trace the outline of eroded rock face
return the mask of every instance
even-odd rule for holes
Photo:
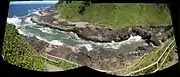
[[[128,33],[128,29],[122,28],[123,29],[114,30],[106,28],[93,28],[87,27],[85,28],[80,28],[75,31],[79,36],[87,40],[89,40],[97,42],[109,42],[113,41],[113,40],[117,42],[118,41],[122,41],[127,40],[130,36],[129,31]]]
[[[142,39],[144,39],[149,45],[150,42],[154,44],[156,46],[160,46],[161,44],[161,42],[165,42],[167,37],[168,37],[166,30],[167,27],[163,26],[160,26],[156,27],[152,27],[142,28],[138,27],[132,28],[132,34],[134,35],[138,35],[142,37]]]
[[[91,52],[86,52],[82,51],[77,54],[78,55],[76,59],[77,63],[79,63],[90,67],[93,68],[101,70],[114,70],[122,68],[124,65],[123,59],[121,55],[118,55],[114,52],[109,52],[105,51],[102,49],[94,49],[96,50],[92,50]]]

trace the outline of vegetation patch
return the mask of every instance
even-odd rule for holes
[[[6,26],[4,38],[3,43],[3,51],[1,55],[2,55],[4,60],[11,64],[24,68],[32,70],[36,70],[40,71],[44,70],[45,65],[44,62],[45,60],[42,59],[36,51],[27,41],[22,35],[18,34],[18,31],[16,30],[14,25],[8,24]]]
[[[77,65],[70,63],[66,61],[57,59],[55,60],[56,59],[51,60],[46,58],[43,59],[46,60],[47,63],[51,64],[66,70],[69,69],[77,67]]]
[[[147,66],[157,61],[158,59],[162,54],[168,45],[169,43],[168,41],[166,44],[161,46],[155,47],[151,50],[153,51],[147,55],[138,63],[133,67],[131,71],[133,71],[138,70]],[[158,65],[159,66],[155,65],[144,70],[140,72],[133,74],[136,75],[149,74],[158,68],[159,68],[159,67],[166,55],[168,55],[167,59],[165,61],[160,68],[162,68],[169,62],[173,60],[173,51],[171,50],[167,50],[166,52],[160,61],[159,61]],[[168,54],[167,52],[169,51],[172,53]],[[172,47],[171,45],[170,48]]]
[[[83,21],[90,22],[96,24],[103,24],[103,25],[112,27],[117,28],[127,27],[138,26],[142,26],[159,25],[169,25],[171,24],[171,20],[170,13],[166,5],[164,4],[132,4],[128,3],[126,4],[114,3],[108,4],[110,3],[92,3],[87,7],[83,13],[84,14],[79,14],[80,7],[83,5],[83,1],[73,1],[69,3],[63,2],[62,2],[56,5],[56,7],[58,10],[60,14],[59,18],[63,18],[72,21]]]

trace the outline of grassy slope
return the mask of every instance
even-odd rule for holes
[[[7,24],[6,26],[4,39],[3,44],[3,50],[2,55],[5,61],[7,61],[7,62],[20,67],[29,69],[34,70],[44,70],[45,65],[44,64],[44,60],[40,57],[38,53],[36,53],[36,51],[26,40],[23,36],[19,35],[17,31],[13,25]]]
[[[63,60],[55,60],[51,61],[46,59],[46,62],[49,64],[55,65],[55,66],[63,69],[66,70],[77,67],[75,64],[70,63]]]
[[[163,11],[157,10],[159,8],[154,4],[142,4],[143,7],[142,7],[138,4],[122,4],[118,3],[110,4],[105,3],[95,4],[91,4],[87,9],[84,14],[85,15],[79,15],[78,12],[79,7],[81,3],[81,1],[72,1],[72,3],[68,4],[63,3],[61,7],[60,6],[59,4],[58,8],[59,6],[59,12],[61,13],[61,17],[72,21],[85,21],[92,22],[96,24],[103,24],[115,27],[128,27],[140,25],[154,25],[167,24],[171,24],[171,20],[169,11],[167,8]]]
[[[158,59],[164,51],[169,43],[168,41],[166,44],[158,47],[155,47],[149,55],[147,55],[139,62],[132,68],[134,69],[131,69],[132,71],[140,69],[149,65],[153,63],[158,60]],[[169,56],[167,58],[161,67],[162,68],[164,68],[166,64],[172,61],[173,59],[173,55],[174,49],[173,49],[170,54],[167,54],[168,51],[164,54]],[[156,64],[155,66],[150,67],[145,70],[135,74],[135,75],[144,74],[148,74],[157,69],[157,68]],[[165,57],[166,56],[163,56],[159,63],[159,65],[160,65],[162,61]]]

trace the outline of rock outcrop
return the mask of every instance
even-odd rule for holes
[[[78,24],[69,21],[63,20],[61,20],[54,18],[55,13],[51,14],[48,13],[48,14],[41,16],[34,16],[30,19],[34,22],[38,24],[46,26],[57,29],[65,31],[71,31],[76,33],[79,37],[83,39],[92,41],[97,42],[109,42],[113,41],[117,42],[127,40],[132,34],[133,36],[137,35],[141,36],[149,45],[150,41],[152,43],[156,46],[162,45],[160,43],[165,41],[165,38],[170,37],[165,34],[168,28],[170,29],[169,26],[153,26],[141,27],[143,26],[129,28],[111,29],[111,28],[96,26],[92,26],[92,24],[82,23],[76,23]],[[50,13],[53,12],[52,10]],[[80,25],[82,26],[79,26]]]
[[[119,53],[106,50],[102,48],[96,48],[92,50],[89,53],[85,47],[81,47],[79,48],[79,52],[75,52],[69,47],[65,45],[62,46],[52,45],[48,43],[38,39],[35,37],[26,37],[31,45],[40,53],[47,53],[47,54],[61,58],[63,58],[70,61],[83,65],[93,68],[101,70],[106,70],[111,71],[120,69],[126,66],[126,61],[128,61],[132,60],[136,58],[135,56],[141,56],[146,52],[148,51],[148,47],[140,47],[136,50],[134,51],[141,51],[141,53],[133,53],[126,55]]]
[[[131,61],[138,57],[136,56],[141,56],[148,52],[151,47],[155,45],[156,46],[162,45],[161,44],[161,42],[165,42],[168,38],[172,37],[172,32],[168,32],[171,28],[168,26],[155,26],[157,27],[151,26],[146,27],[138,26],[139,27],[126,28],[114,29],[105,27],[95,26],[91,24],[82,22],[72,22],[61,19],[61,20],[54,18],[54,15],[56,15],[56,13],[50,14],[54,11],[46,11],[45,13],[41,11],[42,15],[43,16],[33,16],[31,19],[33,22],[43,26],[47,26],[48,27],[65,31],[71,31],[77,34],[80,38],[96,42],[109,42],[113,41],[118,42],[126,40],[131,36],[135,36],[138,35],[142,37],[149,45],[144,46],[140,46],[136,48],[134,48],[131,52],[129,49],[128,54],[112,51],[107,50],[100,47],[94,48],[93,50],[89,51],[84,47],[80,47],[78,52],[74,52],[71,47],[65,46],[66,45],[61,46],[53,45],[47,43],[43,41],[39,40],[35,37],[27,37],[27,38],[32,46],[40,53],[44,52],[50,55],[66,59],[67,60],[83,65],[93,68],[101,70],[107,70],[109,71],[118,70],[124,67],[125,67],[128,62],[126,61]]]

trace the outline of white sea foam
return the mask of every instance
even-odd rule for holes
[[[46,42],[50,42],[45,39],[39,36],[35,36],[37,39],[42,40]]]
[[[55,45],[60,45],[60,46],[64,44],[60,41],[58,40],[53,40],[48,43]]]
[[[37,15],[41,16],[41,13],[40,15],[39,10],[37,10],[33,12],[31,13]]]
[[[93,49],[93,48],[91,44],[84,44],[84,45],[88,51],[94,50]]]
[[[23,35],[26,36],[28,35],[24,32],[23,31],[23,30],[18,29],[18,33]]]
[[[101,46],[105,48],[108,48],[119,49],[119,47],[125,44],[131,44],[133,42],[140,42],[144,40],[140,37],[142,36],[131,36],[129,39],[121,42],[115,42],[113,41],[109,43],[96,43],[98,42],[94,43],[96,42],[90,42],[93,44]]]
[[[30,21],[31,17],[27,17],[25,20],[25,22],[29,23],[27,24],[22,24],[21,25],[22,21],[19,17],[13,17],[11,18],[7,18],[7,22],[15,25],[16,27],[17,28],[21,26],[21,27],[24,26],[31,26],[31,24],[34,25],[34,24],[31,20]],[[27,32],[23,29],[16,29],[19,31],[17,32],[25,36],[32,36],[30,37],[34,36],[39,39],[54,45],[63,45],[63,43],[62,42],[58,40],[54,40],[50,41],[47,40],[42,37],[41,37],[29,32]],[[43,28],[39,28],[42,32],[49,33],[53,33],[52,30],[52,29],[45,27],[41,27]]]
[[[142,37],[140,36],[129,36],[131,37],[127,40],[131,41],[129,40],[134,41],[141,41],[142,39]]]
[[[7,22],[11,24],[13,24],[17,27],[20,26],[20,25],[22,21],[19,17],[13,16],[15,17],[9,18],[7,18]]]
[[[31,20],[31,17],[26,17],[26,19],[24,21],[30,24],[35,25],[37,24],[35,22],[34,24]]]
[[[79,42],[84,43],[82,44],[86,43],[90,43],[89,44],[85,44],[87,49],[89,48],[89,50],[93,49],[92,46],[89,46],[92,44],[104,47],[104,48],[108,48],[119,49],[119,47],[125,44],[130,44],[134,42],[140,42],[144,40],[140,37],[142,36],[130,36],[127,40],[119,42],[115,42],[113,41],[108,43],[104,43],[89,41],[83,40],[78,37],[78,35],[72,32],[70,34],[74,36],[75,36],[75,37],[78,41]]]
[[[50,34],[54,33],[51,31],[53,30],[47,27],[43,27],[41,28],[37,28],[40,30],[45,33],[52,33]]]
[[[39,36],[35,36],[37,39],[42,40],[53,45],[59,45],[60,46],[64,44],[60,41],[58,40],[55,40],[49,41]]]
[[[93,49],[92,45],[87,43],[88,44],[82,44],[78,45],[78,47],[82,47],[83,46],[89,51],[93,50]]]

